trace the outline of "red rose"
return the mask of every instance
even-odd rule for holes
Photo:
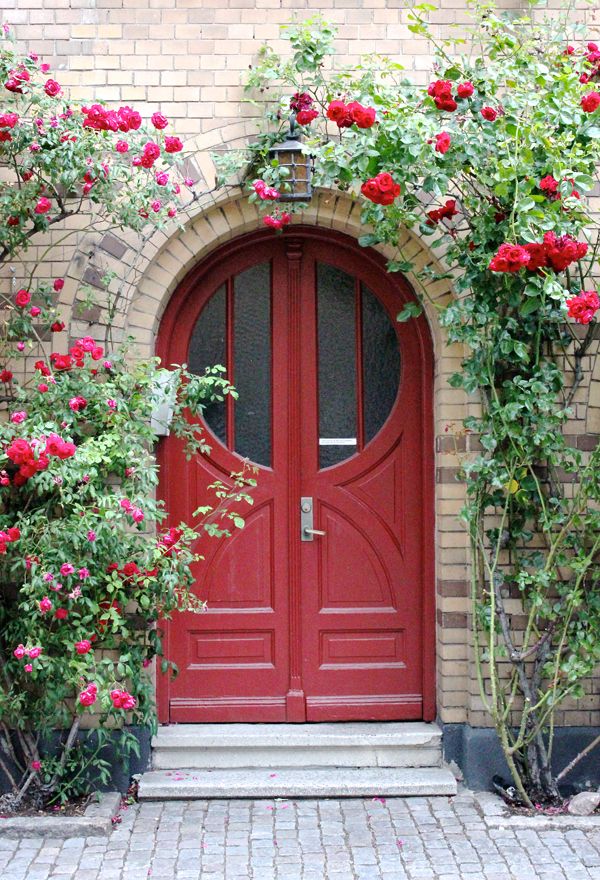
[[[85,639],[75,643],[75,648],[76,652],[80,655],[87,654],[91,649],[91,643],[89,639]]]
[[[365,197],[374,202],[378,199],[380,192],[378,184],[376,180],[372,178],[363,183],[361,187],[361,192]]]
[[[122,154],[127,152],[129,150],[129,146],[127,142],[123,140],[118,140],[115,146],[116,151]]]
[[[23,308],[29,304],[31,300],[31,295],[28,291],[24,289],[20,289],[17,293],[15,297],[15,302],[18,307]]]
[[[296,117],[296,122],[300,125],[309,125],[313,120],[319,116],[318,110],[310,109],[305,109],[297,112]]]
[[[55,612],[54,617],[58,620],[63,620],[67,618],[69,613],[67,609],[63,608],[58,608]]]
[[[436,140],[435,151],[441,154],[445,154],[449,149],[451,145],[451,138],[448,132],[444,131],[436,135],[435,138]]]
[[[52,208],[51,201],[45,197],[41,197],[38,201],[34,210],[35,214],[41,215],[47,213]]]
[[[481,110],[481,116],[488,121],[495,121],[498,115],[497,111],[493,108],[489,106],[484,106]]]
[[[0,382],[5,383],[5,384],[11,381],[13,377],[13,372],[7,369],[2,369],[0,372]]]
[[[557,272],[562,272],[572,263],[581,259],[586,255],[588,247],[586,243],[576,241],[570,235],[565,235],[558,237],[552,232],[547,232],[544,236],[544,245],[547,257],[548,265]]]
[[[569,299],[566,302],[568,309],[568,316],[581,324],[589,324],[593,319],[600,306],[600,299],[596,291],[581,291],[580,294]]]
[[[299,112],[310,109],[312,107],[313,101],[312,97],[307,93],[300,93],[296,92],[290,100],[290,109],[298,113]]]
[[[52,332],[61,332],[64,330],[65,326],[64,322],[60,321],[57,321],[52,323],[51,328],[50,328]]]
[[[395,198],[399,195],[401,190],[399,184],[395,183],[391,175],[385,171],[367,181],[361,187],[361,193],[367,198],[376,204],[387,206],[392,204]]]
[[[366,107],[357,102],[353,102],[347,105],[347,110],[353,122],[361,129],[368,129],[374,125],[376,117],[376,112],[374,108]]]
[[[19,114],[12,112],[0,113],[0,128],[14,128],[19,120]]]
[[[556,181],[552,175],[547,175],[539,181],[539,188],[543,191],[552,194],[556,193],[558,189],[558,181]]]
[[[527,269],[530,271],[536,271],[540,268],[544,267],[548,265],[545,245],[541,243],[529,243],[524,246],[530,256],[530,260],[527,264]]]
[[[352,115],[348,112],[348,108],[344,101],[338,100],[330,101],[327,111],[327,118],[337,124],[339,128],[350,127],[353,123]]]
[[[503,243],[499,248],[497,253],[492,259],[489,264],[489,270],[496,272],[517,272],[529,263],[531,257],[525,247],[518,245],[514,245],[507,243]]]
[[[151,118],[152,123],[156,129],[161,130],[167,127],[168,123],[168,120],[165,116],[158,112],[155,112]]]
[[[463,99],[470,97],[474,92],[474,86],[470,81],[466,81],[466,82],[459,84],[457,88],[457,96]]]
[[[167,153],[173,153],[180,152],[183,148],[183,144],[178,137],[165,137],[164,148]]]
[[[57,81],[52,79],[48,79],[44,86],[44,90],[47,95],[51,97],[57,96],[61,91],[61,86]]]
[[[592,91],[582,97],[581,102],[581,106],[585,113],[590,113],[595,112],[600,106],[600,92]]]
[[[62,290],[64,286],[64,279],[60,278],[56,279],[55,279],[53,283],[53,287],[54,291],[58,292]]]
[[[30,310],[30,314],[33,318],[38,317],[41,313],[41,308],[37,307],[38,306],[33,306]]]
[[[20,224],[20,219],[16,216],[9,216],[7,220],[7,225],[10,226],[16,226]]]

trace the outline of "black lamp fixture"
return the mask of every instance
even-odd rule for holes
[[[290,188],[282,191],[278,201],[282,202],[301,201],[306,201],[310,200],[312,193],[311,179],[312,169],[311,157],[302,151],[301,135],[296,133],[296,115],[292,114],[289,121],[289,132],[283,141],[272,146],[270,150],[270,156],[278,161],[280,167],[287,169],[289,173],[284,179]]]

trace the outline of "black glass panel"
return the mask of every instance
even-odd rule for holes
[[[381,303],[373,293],[363,285],[362,290],[362,336],[364,415],[364,425],[365,443],[369,442],[380,430],[392,409],[398,391],[400,374],[400,354],[397,336],[392,321]]]
[[[226,345],[225,340],[226,318],[226,289],[224,284],[213,294],[204,307],[195,325],[190,342],[188,361],[190,372],[200,375],[204,374],[206,366],[226,365]],[[213,432],[222,442],[226,444],[226,424],[225,401],[216,401],[207,405],[204,414],[205,420]]]
[[[234,278],[234,381],[239,397],[235,404],[235,448],[238,453],[254,462],[267,466],[271,465],[271,317],[270,266],[266,263],[251,267]]]
[[[321,468],[328,467],[344,460],[355,453],[357,432],[356,402],[355,285],[354,278],[338,268],[325,264],[318,264],[317,273],[318,370],[319,396],[319,460]],[[333,443],[336,439],[345,443]]]

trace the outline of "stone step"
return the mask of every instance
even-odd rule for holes
[[[288,767],[438,767],[441,763],[441,730],[437,725],[420,722],[345,722],[339,723],[289,724],[207,724],[173,725],[160,728],[153,740],[152,767],[157,770],[185,768],[208,769],[253,767],[257,768]]]
[[[457,783],[449,769],[428,767],[394,769],[373,767],[359,768],[274,768],[200,770],[193,769],[148,771],[142,775],[139,787],[139,800],[253,798],[392,797],[454,795],[457,791]]]

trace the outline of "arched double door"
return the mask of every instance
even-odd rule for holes
[[[212,449],[210,458],[188,463],[176,438],[161,440],[161,490],[174,525],[207,501],[207,485],[239,469],[243,457],[259,466],[253,507],[243,509],[246,527],[225,540],[201,539],[205,560],[197,566],[197,592],[209,605],[203,615],[182,614],[167,625],[167,653],[179,666],[178,678],[160,683],[161,718],[175,722],[372,720],[432,718],[433,667],[432,572],[433,555],[431,398],[432,366],[428,330],[423,319],[400,324],[394,319],[412,293],[402,278],[388,275],[378,256],[340,235],[302,227],[280,236],[259,234],[238,239],[194,269],[173,297],[162,323],[158,348],[164,364],[187,363],[192,371],[202,372],[207,364],[224,364],[240,395],[209,407],[204,415]]]

